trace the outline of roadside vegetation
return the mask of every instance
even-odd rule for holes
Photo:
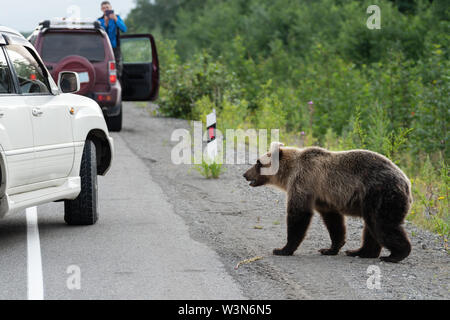
[[[217,179],[219,178],[222,171],[223,171],[222,164],[218,163],[215,161],[208,162],[204,160],[203,159],[201,164],[199,164],[195,165],[195,169],[203,176],[207,179]]]
[[[447,0],[372,0],[368,1],[316,0],[291,1],[287,0],[188,0],[184,1],[168,0],[137,0],[137,5],[126,20],[132,32],[151,32],[157,37],[162,72],[159,105],[163,116],[200,120],[215,107],[217,111],[219,129],[234,128],[280,128],[283,142],[299,146],[319,145],[334,150],[365,148],[382,153],[398,164],[411,177],[415,202],[408,218],[415,223],[441,235],[445,244],[450,236],[450,218],[448,208],[449,170],[448,132],[450,69],[449,57],[450,7]],[[381,30],[369,30],[366,26],[368,5],[377,4],[381,9]]]

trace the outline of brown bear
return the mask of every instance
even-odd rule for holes
[[[336,255],[345,243],[346,228],[344,215],[362,217],[365,223],[363,231],[362,247],[345,253],[350,256],[358,256],[362,258],[378,258],[383,246],[390,250],[390,256],[381,257],[381,261],[398,262],[409,256],[411,249],[410,242],[402,226],[404,220],[410,208],[412,201],[410,182],[406,176],[395,164],[385,157],[377,153],[365,150],[355,150],[339,152],[331,152],[323,148],[315,147],[301,149],[283,146],[279,143],[272,143],[270,151],[258,159],[256,164],[243,175],[252,187],[271,185],[284,190],[287,194],[287,244],[281,249],[273,250],[273,255],[292,255],[303,240],[310,223],[314,210],[320,213],[329,232],[332,244],[330,248],[318,250],[324,255]],[[275,162],[277,171],[269,175],[265,172],[273,166]]]

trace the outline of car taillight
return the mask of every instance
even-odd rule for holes
[[[109,80],[111,84],[115,84],[117,81],[117,76],[116,65],[115,61],[111,61],[108,63],[109,69]]]
[[[96,96],[96,100],[99,102],[111,102],[112,100],[112,96],[110,95],[104,95],[100,94]]]

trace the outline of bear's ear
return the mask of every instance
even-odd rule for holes
[[[285,145],[279,142],[272,142],[270,148],[269,152],[264,155],[259,159],[262,164],[265,165],[270,165],[272,162],[272,158],[271,160],[272,154],[278,153],[280,158],[281,154],[281,150],[280,147],[284,146]]]
[[[268,152],[273,153],[274,153],[278,151],[280,147],[284,146],[284,144],[279,142],[272,142],[270,147],[270,151]]]
[[[260,157],[260,159],[259,159],[262,165],[270,165],[271,163],[271,153],[267,153]]]

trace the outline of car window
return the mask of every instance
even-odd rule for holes
[[[152,51],[150,39],[142,37],[144,38],[127,38],[121,39],[121,50],[123,58],[123,63],[148,63],[152,62]]]
[[[0,94],[4,94],[13,93],[14,91],[12,79],[10,71],[7,62],[6,58],[2,49],[0,47]]]
[[[41,67],[37,61],[30,52],[25,47],[17,45],[6,46],[8,54],[16,72],[21,90],[22,93],[27,94],[48,94],[51,92],[45,71]]]
[[[43,38],[42,54],[41,55],[44,61],[47,62],[56,63],[68,56],[75,55],[84,57],[91,62],[103,62],[105,59],[105,53],[103,37],[100,33],[47,33]]]

